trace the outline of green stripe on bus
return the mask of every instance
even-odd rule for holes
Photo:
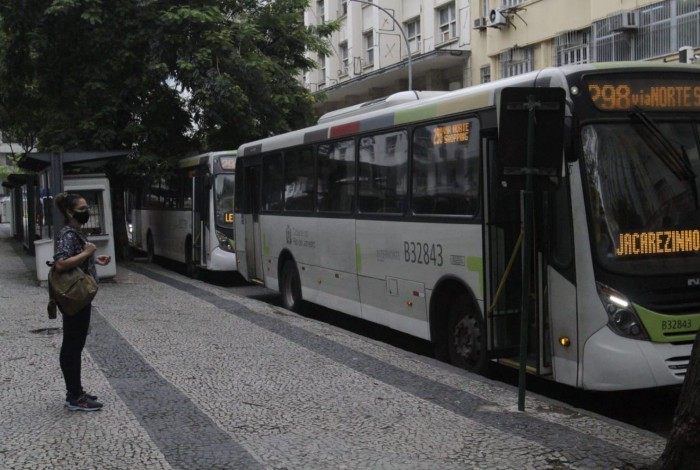
[[[361,249],[360,244],[356,243],[356,254],[355,252],[356,258],[356,270],[359,275],[362,270],[362,266]]]
[[[666,343],[684,341],[693,341],[700,327],[700,313],[688,314],[679,314],[671,315],[658,313],[645,308],[636,304],[634,306],[652,342]]]
[[[434,118],[434,117],[438,116],[438,105],[426,105],[413,109],[402,111],[397,111],[394,115],[394,124],[397,125]]]
[[[484,280],[483,261],[483,257],[469,256],[466,259],[467,268],[470,272],[474,272],[479,274],[479,290],[480,288],[482,299],[484,296]]]

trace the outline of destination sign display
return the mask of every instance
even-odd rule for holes
[[[227,223],[233,223],[235,219],[234,217],[234,213],[229,211],[224,213],[224,221]]]
[[[470,141],[471,123],[467,121],[461,122],[453,122],[446,125],[441,125],[435,126],[432,132],[432,141],[435,146],[454,143],[466,143]]]
[[[235,170],[236,158],[234,157],[221,157],[220,159],[220,163],[223,170]]]
[[[620,257],[625,256],[635,256],[655,254],[669,254],[700,253],[700,230],[681,230],[679,231],[657,231],[620,233],[615,254]]]
[[[586,87],[590,98],[595,107],[602,111],[628,111],[637,107],[643,110],[656,111],[700,111],[700,79],[666,79],[644,78],[612,78],[606,77],[588,79]]]

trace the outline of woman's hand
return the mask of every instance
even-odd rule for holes
[[[98,256],[95,261],[98,265],[104,266],[110,263],[111,261],[111,256],[105,255],[100,255],[102,256]]]
[[[86,242],[84,248],[83,247],[83,252],[85,252],[89,255],[92,255],[96,250],[96,245],[90,242]]]

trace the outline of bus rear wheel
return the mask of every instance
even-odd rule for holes
[[[488,364],[486,350],[486,339],[483,319],[478,309],[472,308],[465,295],[460,295],[450,304],[448,323],[447,346],[450,362],[455,366],[480,374],[485,372]]]
[[[301,306],[302,301],[301,288],[301,284],[297,268],[294,262],[288,259],[283,265],[280,278],[280,290],[283,306],[287,309],[293,311],[298,312]]]
[[[154,244],[153,237],[151,233],[152,232],[148,232],[147,237],[147,252],[146,254],[148,263],[153,263],[155,259],[154,250]]]

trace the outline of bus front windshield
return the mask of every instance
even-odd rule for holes
[[[234,173],[229,174],[220,174],[216,175],[214,183],[214,195],[215,215],[216,225],[225,228],[233,228],[234,194]]]
[[[640,113],[629,122],[591,124],[582,128],[583,163],[585,170],[593,248],[596,258],[605,269],[626,274],[671,274],[697,272],[700,261],[700,182],[699,129],[697,123],[655,123]]]

